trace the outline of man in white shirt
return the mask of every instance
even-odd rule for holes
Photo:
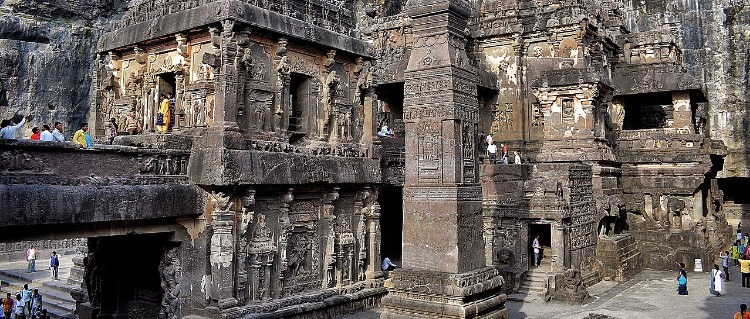
[[[16,139],[16,133],[18,129],[26,122],[26,118],[24,116],[19,123],[15,123],[11,120],[3,120],[0,125],[1,129],[0,130],[0,134],[2,139]]]
[[[495,142],[490,141],[488,147],[487,146],[487,151],[489,156],[489,160],[491,164],[495,164],[496,163],[496,159],[497,147],[494,143]]]
[[[49,126],[45,124],[43,127],[42,131],[40,134],[40,141],[54,141],[53,133],[51,131]]]
[[[55,128],[52,132],[53,137],[54,141],[59,142],[64,142],[65,140],[64,136],[62,132],[62,124],[59,122],[55,122]]]

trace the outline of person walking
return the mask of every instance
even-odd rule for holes
[[[24,288],[21,292],[21,301],[24,305],[27,311],[30,310],[31,303],[32,291],[33,290],[29,289],[28,284],[24,284]]]
[[[115,138],[116,137],[118,136],[119,128],[115,118],[112,118],[106,125],[107,127],[106,132],[107,130],[107,135],[109,144],[112,145]]]
[[[728,270],[729,262],[730,255],[729,257],[729,252],[725,250],[726,251],[721,252],[720,255],[721,262],[725,276],[726,276],[725,281],[729,281],[729,274]]]
[[[738,262],[740,255],[739,250],[740,242],[736,240],[732,247],[733,258],[735,262],[735,267],[739,267],[739,260]],[[735,253],[734,249],[735,251],[736,249],[736,255]]]
[[[501,164],[508,164],[508,149],[506,144],[501,143]]]
[[[31,298],[29,315],[30,313],[33,317],[37,312],[41,312],[43,308],[43,299],[41,293],[40,295],[38,289],[34,289]]]
[[[21,294],[17,294],[16,297],[16,301],[14,302],[13,311],[14,316],[15,314],[15,319],[26,319],[27,308],[25,303],[22,300]]]
[[[750,311],[748,311],[747,306],[746,304],[741,304],[740,307],[740,311],[738,312],[734,315],[734,319],[750,319]]]
[[[14,309],[15,301],[12,296],[11,293],[7,293],[7,297],[2,300],[2,308],[4,316],[5,319],[10,319],[13,311]]]
[[[537,269],[539,267],[540,263],[541,246],[539,240],[539,235],[537,235],[533,241],[532,246],[534,254],[534,265]]]
[[[719,268],[719,265],[715,264],[711,272],[711,287],[710,292],[719,298],[723,292],[723,284],[725,276],[724,272]]]
[[[28,264],[27,271],[28,273],[35,272],[35,263],[37,256],[37,252],[36,248],[32,245],[31,244],[27,250],[27,260]]]
[[[678,262],[680,263],[677,263],[680,268],[678,272],[678,294],[681,295],[688,295],[687,282],[687,274],[685,268],[685,264],[682,262]]]
[[[49,267],[51,270],[52,279],[55,280],[59,280],[58,275],[59,259],[57,254],[56,251],[53,251],[51,257],[50,255]]]
[[[750,257],[749,259],[747,255],[741,255],[740,260],[739,258],[740,267],[742,278],[742,287],[745,287],[750,288]]]

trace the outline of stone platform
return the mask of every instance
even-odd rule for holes
[[[528,302],[513,301],[524,299],[522,294],[511,294],[505,305],[509,312],[509,318],[539,319],[544,318],[573,319],[582,319],[593,313],[605,315],[615,318],[654,318],[667,319],[690,318],[731,318],[739,309],[740,303],[748,303],[747,296],[750,288],[741,288],[739,268],[730,267],[730,282],[725,283],[725,294],[718,298],[708,293],[710,274],[706,272],[700,273],[688,272],[689,295],[681,296],[677,294],[675,272],[644,270],[628,281],[621,283],[613,281],[603,281],[587,289],[591,296],[584,305],[574,305],[556,302],[545,303],[541,298]],[[334,317],[338,319],[378,319],[384,308],[376,308],[344,316]]]

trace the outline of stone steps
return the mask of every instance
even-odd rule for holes
[[[533,268],[526,272],[524,279],[521,283],[517,292],[512,300],[516,300],[525,302],[529,302],[535,300],[539,297],[543,297],[546,292],[546,286],[549,274],[546,270],[550,268],[550,264],[546,258],[541,260],[539,268]]]
[[[60,280],[55,281],[50,278],[50,274],[46,267],[33,273],[27,273],[20,268],[18,262],[11,265],[4,265],[0,271],[0,287],[3,292],[2,294],[5,298],[5,293],[9,292],[14,295],[22,290],[24,284],[28,284],[30,289],[38,289],[43,298],[43,308],[47,310],[50,318],[59,319],[69,319],[74,318],[75,302],[69,293],[77,286],[68,284],[67,276],[70,272],[72,263],[61,263],[59,270]]]

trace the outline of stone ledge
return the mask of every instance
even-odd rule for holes
[[[104,34],[100,39],[98,46],[98,52],[105,52],[132,45],[144,41],[158,38],[212,24],[217,24],[226,19],[235,20],[259,28],[282,34],[293,38],[305,41],[311,41],[324,46],[366,57],[370,57],[370,44],[360,40],[315,26],[304,21],[293,18],[236,0],[224,0],[210,3],[190,9],[170,14],[148,21],[143,22]],[[311,39],[310,34],[315,34],[317,38]]]

